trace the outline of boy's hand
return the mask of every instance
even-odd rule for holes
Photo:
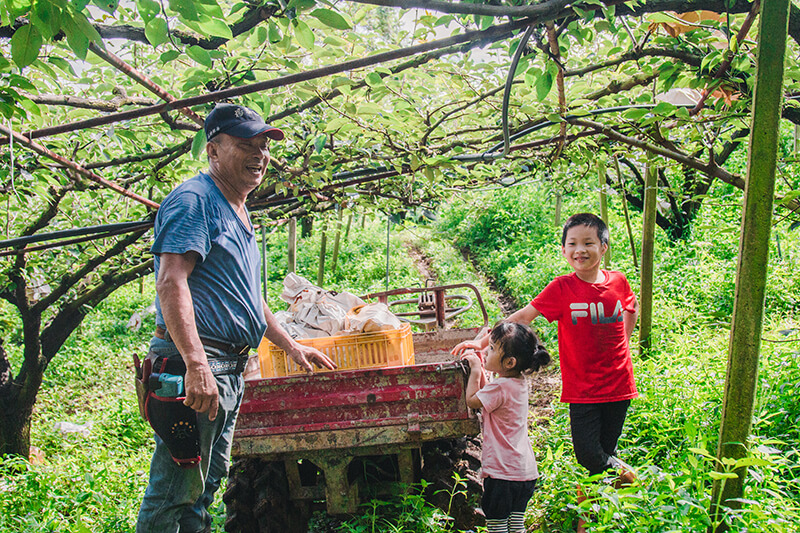
[[[462,355],[462,359],[464,359],[463,355],[468,351],[477,351],[481,349],[480,342],[472,340],[474,341],[464,341],[455,346],[451,351],[451,355]]]

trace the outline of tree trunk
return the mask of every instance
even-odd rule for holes
[[[641,276],[640,299],[640,324],[639,337],[640,355],[645,356],[649,355],[651,344],[653,285],[654,257],[654,244],[657,184],[657,170],[654,166],[649,164],[646,171],[644,198],[644,205]]]
[[[708,531],[727,531],[726,508],[737,509],[741,507],[747,466],[738,462],[747,456],[758,370],[768,262],[769,240],[772,218],[780,117],[783,94],[783,73],[789,5],[788,0],[776,0],[763,3],[759,27],[759,40],[747,179],[746,185],[727,369],[718,451],[719,465],[724,459],[735,460],[732,477],[715,480],[713,487],[710,512],[713,522]],[[718,468],[723,471],[729,470],[723,465]]]
[[[288,273],[294,273],[296,270],[296,251],[297,229],[297,222],[296,218],[291,218],[288,224],[287,267]]]
[[[342,226],[343,211],[340,206],[339,210],[333,249],[332,265],[331,270],[335,274],[337,267],[339,251],[340,251],[340,241]]]
[[[33,405],[21,405],[18,398],[13,395],[13,389],[9,388],[0,391],[0,403],[3,407],[0,411],[0,455],[7,454],[28,458],[30,445],[30,429]]]
[[[322,287],[324,282],[324,274],[326,254],[327,242],[327,219],[323,223],[321,239],[317,278],[317,286]]]
[[[598,157],[597,164],[599,183],[599,198],[601,218],[609,228],[606,186],[606,168],[605,161],[599,158]],[[609,246],[603,260],[604,269],[608,270],[611,260],[611,246],[609,242]]]

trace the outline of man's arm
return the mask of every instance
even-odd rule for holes
[[[277,346],[282,349],[298,364],[308,372],[313,372],[312,362],[320,367],[325,367],[329,369],[336,369],[335,363],[324,354],[315,348],[302,345],[293,339],[280,325],[277,321],[266,303],[262,297],[262,305],[267,325],[266,337]]]
[[[626,339],[630,339],[638,319],[639,305],[634,295],[634,312],[623,311],[623,321],[626,335]]]
[[[186,365],[185,387],[186,397],[183,403],[198,412],[207,412],[210,420],[215,420],[217,413],[219,396],[215,378],[208,364],[206,354],[197,332],[192,299],[188,283],[188,278],[196,263],[198,256],[197,252],[188,252],[184,254],[160,253],[160,265],[156,288],[158,294],[162,312],[170,337],[176,345]]]

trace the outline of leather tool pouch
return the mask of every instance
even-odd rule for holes
[[[147,421],[146,406],[146,400],[148,392],[148,385],[150,376],[152,369],[152,361],[146,357],[143,365],[138,356],[135,354],[133,355],[135,371],[135,385],[140,415]]]
[[[194,410],[183,403],[185,396],[171,397],[158,396],[150,385],[154,376],[161,373],[167,373],[181,375],[185,374],[185,367],[182,363],[159,356],[154,359],[148,356],[142,366],[142,384],[146,389],[144,405],[144,415],[157,435],[162,439],[174,461],[181,467],[188,468],[198,464],[201,460],[197,414]],[[137,376],[137,393],[139,385]]]

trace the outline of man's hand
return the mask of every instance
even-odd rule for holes
[[[210,421],[213,421],[217,415],[219,403],[219,393],[214,375],[207,363],[202,365],[198,365],[187,369],[184,386],[186,391],[186,397],[183,403],[189,407],[200,413],[207,413]]]
[[[294,361],[309,373],[313,373],[312,363],[320,367],[324,367],[330,369],[336,369],[336,364],[324,354],[315,348],[310,347],[294,342],[292,348],[287,353]]]

